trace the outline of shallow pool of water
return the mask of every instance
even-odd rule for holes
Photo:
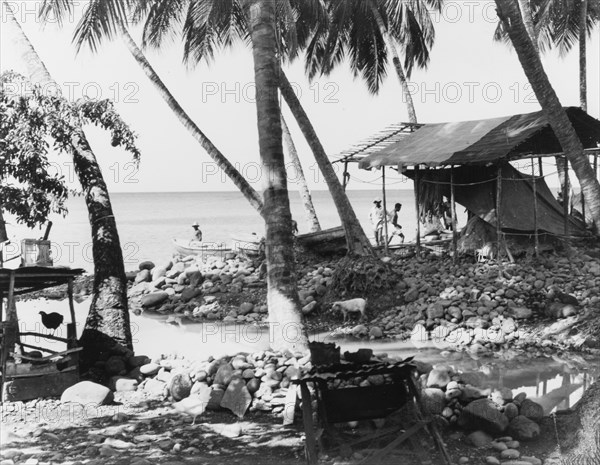
[[[363,340],[335,337],[327,333],[311,334],[310,339],[328,342],[335,341],[341,348],[342,353],[368,347],[376,353],[386,353],[392,357],[414,357],[422,362],[448,365],[456,371],[477,373],[483,385],[493,387],[508,387],[515,393],[526,392],[528,397],[537,399],[548,413],[557,408],[561,409],[570,407],[580,398],[584,390],[600,376],[600,359],[585,357],[573,354],[546,356],[534,354],[519,354],[512,352],[495,353],[490,356],[476,356],[469,353],[452,351],[446,346],[431,342],[414,345],[411,341]],[[176,354],[193,359],[205,359],[209,356],[218,357],[243,352],[253,352],[268,349],[271,338],[268,328],[253,325],[229,324],[219,322],[184,324],[167,324],[165,315],[147,313],[140,315],[131,315],[131,327],[136,353],[152,357],[164,354]],[[39,311],[58,312],[65,316],[65,324],[69,318],[67,301],[38,301],[18,302],[17,307],[22,331],[50,332],[41,325]],[[83,328],[89,307],[89,300],[75,305],[78,336]],[[62,351],[62,344],[29,337],[23,341]],[[65,337],[66,328],[63,324],[54,334]]]

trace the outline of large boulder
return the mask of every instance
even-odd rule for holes
[[[231,381],[220,403],[221,407],[231,410],[238,418],[242,418],[252,401],[252,396],[248,390],[243,379],[237,378]]]
[[[514,438],[520,440],[530,440],[535,438],[539,436],[540,432],[540,428],[538,424],[523,415],[520,415],[511,420],[508,429],[508,433]]]
[[[89,381],[82,381],[66,389],[61,396],[61,402],[70,402],[79,403],[86,406],[89,405],[101,405],[110,403],[113,399],[113,395],[109,388],[105,386]]]
[[[498,435],[503,433],[508,426],[509,422],[508,418],[498,410],[495,404],[490,399],[480,399],[472,402],[463,409],[458,419],[458,425],[469,430],[476,430],[480,429],[493,435]]]

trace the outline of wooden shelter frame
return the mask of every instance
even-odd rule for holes
[[[535,254],[539,256],[539,241],[536,180],[534,160],[538,158],[539,177],[543,177],[542,158],[563,158],[566,182],[562,191],[563,203],[564,233],[565,237],[569,238],[569,207],[570,203],[569,194],[569,161],[563,152],[558,153],[530,154],[518,154],[493,163],[498,169],[496,198],[497,226],[497,250],[499,256],[505,243],[501,226],[500,207],[502,196],[502,178],[500,174],[502,165],[511,162],[522,160],[531,160],[531,180],[534,191],[533,201],[534,205],[534,226]],[[402,122],[389,127],[343,152],[331,163],[344,163],[344,172],[343,177],[345,190],[349,163],[359,163],[365,158],[392,144],[400,141],[426,125],[424,124]],[[420,168],[426,168],[437,167],[450,169],[451,210],[452,222],[452,245],[454,261],[458,259],[458,241],[456,223],[456,210],[454,172],[455,164],[440,164],[403,164],[402,167],[413,167],[415,175],[413,184],[414,188],[417,225],[416,248],[417,257],[421,254],[420,213],[420,207],[418,197],[421,178]],[[600,152],[600,147],[584,149],[584,153],[588,158],[592,155],[594,172],[598,178],[598,156]],[[385,168],[392,165],[383,165],[379,167],[382,171],[382,195],[383,205],[386,212],[386,183]],[[384,245],[385,253],[388,254],[388,232],[386,221]],[[585,197],[581,192],[582,212],[585,216]],[[394,168],[400,173],[401,167]],[[510,253],[507,248],[507,252],[512,261]]]

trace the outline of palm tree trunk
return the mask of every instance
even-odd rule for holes
[[[80,181],[87,205],[92,234],[92,247],[94,266],[94,292],[91,306],[80,342],[84,349],[83,359],[87,361],[104,360],[110,355],[116,353],[125,353],[124,349],[133,350],[128,307],[127,289],[123,258],[117,227],[106,185],[96,159],[82,129],[72,137],[74,169]]]
[[[94,266],[94,281],[93,298],[80,343],[84,348],[83,360],[90,364],[96,361],[105,359],[108,354],[118,352],[127,352],[133,349],[128,307],[125,272],[120,242],[107,188],[96,160],[83,131],[81,129],[71,140],[74,166],[84,192],[92,234]],[[8,2],[2,0],[16,30],[19,43],[31,82],[44,86],[54,82],[45,65],[37,53],[15,17]]]
[[[401,87],[403,95],[403,100],[406,104],[410,123],[417,123],[417,118],[413,100],[409,89],[407,80],[398,55],[397,50],[394,44],[393,39],[390,34],[387,34],[387,39],[388,45],[392,53],[393,62]]]
[[[388,28],[383,19],[376,5],[372,5],[372,11],[381,33],[385,35],[387,44],[392,54],[392,59],[401,87],[403,95],[403,100],[406,104],[410,123],[417,123],[417,118],[413,100],[408,86],[407,79],[402,66],[395,44],[394,38],[389,32]]]
[[[267,300],[271,325],[272,345],[274,349],[305,349],[307,341],[303,326],[297,287],[292,227],[282,142],[281,115],[277,90],[279,66],[276,51],[275,16],[275,6],[273,0],[249,0],[250,36],[253,52],[255,79],[258,97],[256,102],[260,155],[264,178],[264,199],[263,216],[266,222]]]
[[[574,171],[579,180],[585,198],[589,200],[588,206],[592,218],[596,225],[600,225],[600,186],[584,153],[582,145],[565,112],[544,70],[539,56],[536,52],[524,26],[519,10],[511,0],[495,0],[498,8],[498,15],[504,24],[523,69],[532,87],[546,117]]]
[[[281,118],[281,122],[283,133],[283,138],[288,151],[289,158],[296,172],[297,184],[300,190],[300,195],[307,218],[307,222],[311,232],[316,232],[321,230],[321,228],[312,199],[310,191],[308,187],[304,173],[296,148],[287,124],[282,113]]]
[[[588,0],[581,0],[579,39],[579,72],[580,94],[580,105],[583,111],[587,111],[587,61],[586,52],[587,30],[586,26],[587,24],[587,20]]]
[[[538,38],[535,30],[533,18],[531,9],[530,0],[519,0],[519,7],[524,24],[527,32],[532,41],[535,50],[539,54]]]
[[[305,137],[312,151],[320,170],[323,175],[333,199],[345,231],[348,253],[358,255],[374,255],[374,251],[360,224],[341,184],[309,119],[301,105],[283,70],[281,70],[279,85],[282,94]]]
[[[239,172],[198,127],[189,116],[162,81],[148,61],[127,30],[122,24],[119,24],[123,40],[131,54],[163,98],[167,104],[183,125],[200,144],[217,165],[232,181],[253,207],[261,214],[263,207],[262,200],[256,191]]]

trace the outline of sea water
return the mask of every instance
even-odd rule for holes
[[[264,222],[243,196],[237,191],[225,192],[147,193],[111,193],[111,199],[120,237],[126,269],[134,270],[141,261],[150,260],[161,263],[170,259],[174,251],[172,244],[172,238],[191,239],[193,231],[191,224],[198,221],[205,242],[220,243],[230,246],[236,236],[246,237],[249,233],[256,233],[260,238],[264,233]],[[93,270],[91,233],[85,202],[82,197],[74,197],[68,201],[69,214],[65,218],[55,215],[51,218],[53,225],[49,236],[54,263],[58,265],[83,268],[89,271]],[[396,202],[403,205],[399,217],[407,242],[415,239],[417,225],[413,190],[403,185],[403,189],[390,188],[387,192],[387,209],[392,210]],[[347,194],[358,218],[368,237],[374,236],[369,219],[369,212],[376,197],[381,197],[381,190],[348,190]],[[313,191],[312,197],[322,229],[341,225],[333,200],[328,191]],[[13,243],[6,246],[4,258],[19,254],[18,246],[23,238],[40,239],[44,230],[31,230],[22,225],[15,224],[14,218],[7,217],[8,234]],[[309,227],[299,194],[291,190],[290,195],[290,205],[293,217],[298,223],[300,233],[309,232]],[[7,267],[16,267],[20,263],[18,259],[7,263]],[[394,243],[400,239],[394,238]]]

